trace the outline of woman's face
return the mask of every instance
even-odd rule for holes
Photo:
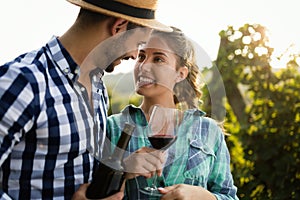
[[[176,70],[176,60],[177,56],[174,54],[165,41],[157,36],[151,36],[148,42],[140,48],[136,64],[134,68],[134,72],[135,84],[137,93],[145,96],[150,95],[158,95],[167,92],[173,93],[173,89],[176,82],[178,76],[178,72]]]

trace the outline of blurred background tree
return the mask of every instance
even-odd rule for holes
[[[235,178],[235,182],[239,189],[239,197],[243,199],[300,199],[300,160],[299,156],[300,150],[299,146],[300,126],[299,115],[300,117],[300,79],[299,66],[296,62],[300,55],[292,55],[290,60],[285,68],[275,72],[270,65],[273,49],[268,46],[268,38],[266,28],[260,25],[252,25],[246,24],[235,30],[232,26],[220,32],[221,41],[217,59],[214,63],[213,73],[219,72],[222,77],[226,92],[226,97],[219,99],[221,105],[225,99],[226,116],[225,123],[227,130],[232,136],[227,138],[232,158],[232,170]],[[214,77],[206,86],[214,88],[208,92],[218,92],[218,84],[214,84]],[[211,106],[210,99],[204,100],[205,104],[203,109],[209,111]],[[219,115],[212,116],[217,118]]]
[[[300,55],[290,55],[290,59],[285,68],[275,71],[270,64],[273,50],[269,45],[267,29],[259,24],[246,24],[242,27],[235,29],[231,26],[220,32],[220,45],[217,59],[213,63],[213,67],[207,68],[203,71],[204,75],[208,72],[211,76],[204,89],[202,109],[210,116],[225,123],[226,131],[232,135],[226,138],[230,150],[232,170],[236,186],[238,187],[238,196],[242,199],[276,199],[280,200],[291,199],[300,199],[300,146],[300,68],[298,63]],[[141,97],[133,94],[134,88],[132,81],[132,75],[122,77],[118,76],[104,80],[108,85],[109,90],[113,95],[109,114],[118,112],[127,104],[139,105]],[[225,94],[221,93],[225,86]],[[123,84],[116,84],[117,80]]]

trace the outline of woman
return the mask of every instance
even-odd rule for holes
[[[233,179],[230,170],[230,156],[224,138],[224,134],[222,130],[215,121],[204,116],[204,112],[198,109],[201,93],[199,82],[199,78],[200,72],[195,62],[194,51],[192,44],[179,29],[173,27],[174,31],[171,33],[165,33],[157,31],[153,31],[149,41],[140,49],[138,59],[134,71],[134,75],[137,93],[143,96],[142,104],[138,107],[130,105],[125,108],[121,113],[110,116],[108,120],[108,136],[113,144],[117,143],[120,133],[120,129],[126,121],[136,124],[136,129],[128,148],[129,153],[137,152],[127,157],[125,163],[126,169],[130,172],[135,172],[136,179],[129,176],[126,183],[125,196],[130,199],[144,199],[147,198],[137,191],[146,182],[144,177],[151,177],[154,171],[162,164],[163,160],[155,160],[155,156],[149,159],[142,156],[138,159],[134,159],[136,155],[140,155],[143,152],[149,152],[150,143],[146,136],[146,132],[149,119],[149,114],[152,106],[158,104],[164,107],[182,109],[186,115],[191,117],[183,119],[181,126],[181,131],[178,135],[178,139],[170,148],[167,152],[167,161],[162,174],[164,178],[164,183],[166,187],[159,189],[162,194],[161,199],[238,199],[236,195],[237,190],[233,183]],[[162,155],[155,155],[158,159]]]

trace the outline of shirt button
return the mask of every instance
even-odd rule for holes
[[[69,68],[65,68],[64,71],[65,73],[69,73]]]

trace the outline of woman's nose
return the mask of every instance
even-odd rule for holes
[[[146,63],[146,59],[144,62],[140,63],[139,68],[140,71],[146,72],[150,72],[151,70],[151,63],[147,62]]]

